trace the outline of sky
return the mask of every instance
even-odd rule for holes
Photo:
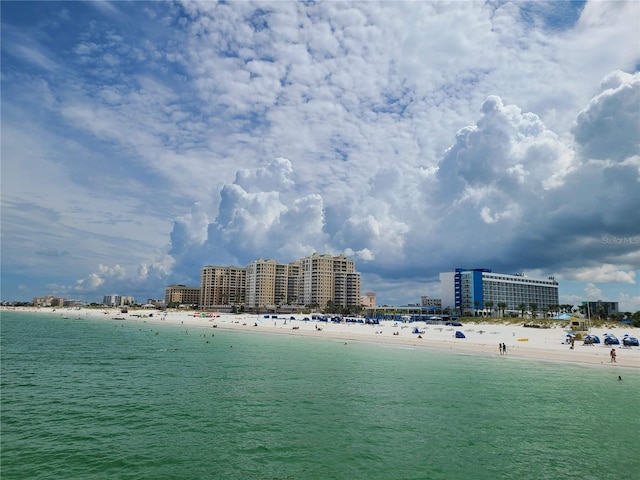
[[[205,265],[242,266],[261,257],[286,263],[318,252],[352,257],[362,277],[362,292],[376,291],[378,305],[419,304],[421,295],[440,298],[439,274],[462,266],[559,280],[560,303],[574,305],[586,300],[618,301],[622,312],[640,309],[640,1],[555,2],[463,1],[449,2],[21,2],[1,1],[1,298],[6,301],[53,295],[92,302],[108,294],[133,295],[137,301],[164,297],[164,286],[175,283],[198,286],[200,270]]]

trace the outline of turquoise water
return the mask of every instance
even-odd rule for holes
[[[640,372],[608,365],[584,367],[566,364],[524,361],[503,357],[462,355],[444,351],[294,337],[105,320],[78,320],[32,314],[1,312],[1,479],[26,478],[211,479],[636,479],[640,471],[637,449],[640,429]]]

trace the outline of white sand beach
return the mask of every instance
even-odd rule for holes
[[[378,325],[369,325],[357,323],[337,323],[317,321],[303,321],[304,316],[311,319],[311,315],[279,315],[278,319],[261,315],[238,315],[181,311],[131,310],[127,313],[121,313],[119,309],[10,308],[14,311],[34,312],[70,318],[90,318],[103,321],[119,321],[159,324],[183,325],[190,328],[239,330],[243,331],[323,338],[344,341],[358,341],[446,349],[474,354],[500,356],[499,344],[505,343],[507,357],[589,364],[605,364],[621,368],[640,368],[640,347],[624,347],[621,342],[624,335],[640,338],[640,329],[624,325],[611,328],[592,328],[589,333],[599,336],[602,341],[605,333],[614,334],[620,341],[621,345],[607,346],[603,344],[584,345],[583,341],[575,341],[574,348],[565,342],[567,330],[560,324],[552,328],[535,328],[525,327],[521,324],[491,323],[466,323],[460,327],[426,324],[422,322],[404,323],[385,320]],[[616,363],[611,362],[610,353],[612,348],[616,349]],[[462,331],[466,338],[455,338],[455,331]],[[412,333],[416,327],[420,333]]]

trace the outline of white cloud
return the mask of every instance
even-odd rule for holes
[[[632,155],[637,155],[640,142],[640,129],[638,125],[638,105],[640,105],[640,73],[630,74],[623,72],[617,71],[608,75],[601,83],[603,91],[593,98],[587,107],[578,114],[573,130],[574,135],[581,148],[581,152],[586,159],[603,159],[622,160]]]
[[[621,270],[618,266],[609,264],[604,264],[597,267],[578,269],[576,271],[563,273],[563,277],[570,280],[574,280],[597,283],[621,283],[636,284],[636,275],[635,271],[627,271]]]
[[[588,299],[594,298],[601,299],[602,295],[602,291],[592,283],[588,283],[585,288],[584,290],[585,294]]]
[[[619,304],[619,312],[630,312],[632,313],[638,311],[638,305],[640,305],[640,295],[632,295],[624,293],[619,293],[617,300]]]

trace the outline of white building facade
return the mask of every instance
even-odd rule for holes
[[[533,279],[520,275],[495,273],[488,269],[463,269],[459,268],[452,272],[445,272],[440,274],[440,279],[442,295],[442,308],[455,309],[464,314],[486,309],[487,302],[497,308],[499,303],[505,303],[505,311],[518,311],[523,304],[528,311],[534,304],[539,311],[550,308],[559,304],[558,283],[552,276],[547,279]]]

